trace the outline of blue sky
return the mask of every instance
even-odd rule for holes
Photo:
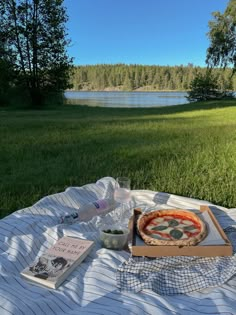
[[[70,40],[72,41],[68,50],[69,55],[74,58],[74,64],[79,65],[104,64],[114,64],[118,63],[133,64],[156,65],[186,65],[190,63],[201,66],[205,66],[206,51],[209,45],[209,40],[206,34],[209,30],[208,25],[209,20],[212,20],[212,12],[217,11],[224,12],[229,0],[64,0],[69,18],[67,26]]]

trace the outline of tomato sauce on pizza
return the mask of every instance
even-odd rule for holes
[[[206,226],[204,222],[194,213],[186,210],[178,210],[180,209],[171,210],[156,210],[149,213],[144,214],[138,219],[137,226],[139,233],[145,242],[146,243],[152,245],[195,245],[205,237],[207,233]]]

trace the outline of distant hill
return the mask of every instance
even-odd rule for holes
[[[206,68],[194,66],[190,64],[186,66],[180,65],[180,66],[136,65],[117,64],[113,65],[107,64],[100,64],[96,65],[76,66],[74,72],[71,78],[71,82],[73,85],[73,90],[92,91],[155,91],[172,90],[185,91],[189,89],[189,85],[195,76],[197,72],[205,72]],[[231,69],[214,69],[214,73],[217,74],[219,83],[222,89],[236,90],[236,78],[231,78]]]

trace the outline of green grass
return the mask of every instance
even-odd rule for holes
[[[125,175],[131,177],[133,189],[147,189],[167,192],[190,197],[207,200],[226,207],[236,207],[236,100],[172,106],[164,108],[134,109],[97,108],[83,106],[63,106],[57,109],[29,110],[12,110],[0,109],[0,208],[2,217],[14,211],[31,205],[44,196],[63,191],[69,186],[79,186],[93,182],[104,176],[112,176]]]

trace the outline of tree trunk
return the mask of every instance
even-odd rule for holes
[[[34,87],[30,89],[31,104],[32,106],[37,108],[42,107],[43,103],[43,97],[42,93],[40,89],[36,87]]]

